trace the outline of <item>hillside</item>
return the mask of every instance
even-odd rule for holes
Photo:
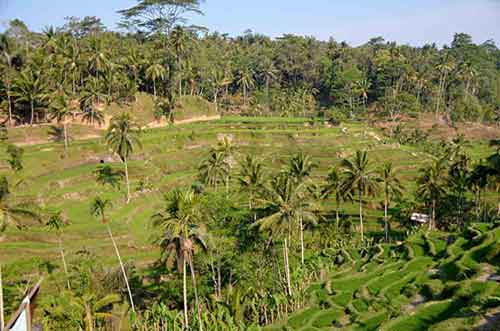
[[[103,121],[94,125],[82,120],[81,116],[71,117],[67,119],[69,129],[69,133],[72,140],[85,140],[99,138],[107,127],[112,116],[125,112],[130,112],[138,123],[142,126],[150,128],[161,128],[173,124],[183,124],[193,122],[212,120],[220,118],[213,104],[197,96],[182,96],[176,102],[172,115],[171,121],[167,121],[165,117],[159,119],[155,118],[154,111],[154,101],[152,96],[146,93],[138,93],[136,96],[136,101],[128,105],[114,103],[103,107]],[[56,122],[37,125],[16,127],[9,129],[9,142],[21,146],[43,144],[48,143],[55,138],[51,133]]]
[[[346,122],[335,128],[328,123],[301,118],[245,117],[225,117],[211,122],[194,123],[144,130],[140,137],[143,146],[135,151],[129,165],[133,193],[131,203],[126,205],[123,185],[118,189],[96,183],[95,170],[103,163],[117,170],[123,168],[118,159],[109,152],[101,137],[103,131],[95,131],[99,138],[71,141],[67,157],[63,157],[63,144],[54,142],[24,146],[24,170],[15,174],[12,181],[23,180],[14,193],[19,200],[34,200],[42,206],[62,211],[69,224],[64,230],[62,239],[69,266],[79,266],[83,255],[94,257],[109,273],[117,264],[104,224],[90,215],[90,203],[97,194],[113,202],[106,214],[126,265],[137,267],[135,288],[150,292],[176,285],[176,281],[155,283],[151,280],[175,277],[171,271],[157,268],[161,252],[154,240],[155,231],[150,217],[163,207],[165,193],[198,182],[198,165],[207,157],[210,148],[227,138],[231,139],[236,161],[241,161],[246,154],[257,155],[264,160],[269,174],[278,172],[299,151],[307,151],[317,165],[310,178],[315,182],[321,183],[331,167],[340,163],[342,159],[352,157],[357,150],[366,150],[374,165],[389,161],[396,165],[399,177],[407,183],[407,193],[414,189],[419,169],[435,158],[420,146],[400,145],[377,129],[360,122]],[[359,330],[372,330],[392,316],[397,322],[394,327],[409,330],[398,326],[421,321],[406,320],[401,313],[415,298],[425,284],[448,288],[442,296],[437,296],[424,305],[416,307],[415,312],[428,306],[446,309],[448,304],[455,304],[453,282],[447,279],[439,283],[426,273],[429,269],[463,270],[469,279],[481,275],[481,270],[490,270],[491,275],[498,271],[497,230],[474,239],[468,247],[470,236],[445,249],[446,234],[416,235],[405,245],[374,245],[367,254],[346,248],[342,250],[343,258],[339,258],[337,249],[318,250],[316,231],[306,232],[308,247],[305,258],[312,267],[317,256],[329,271],[329,279],[311,286],[305,306],[309,309],[292,315],[285,325],[293,330],[327,330],[333,325]],[[47,299],[60,292],[64,280],[60,263],[57,234],[44,226],[35,225],[21,230],[9,226],[0,236],[0,248],[5,282],[13,287],[18,284],[29,284],[41,274],[47,274],[43,295]],[[367,199],[365,213],[365,232],[380,239],[382,232],[380,196]],[[464,147],[474,161],[489,156],[492,150],[486,142],[474,141]],[[347,201],[342,206],[342,213],[355,232],[358,228],[358,203]],[[239,184],[236,175],[230,180],[229,191],[235,197],[234,206],[247,206],[238,196]],[[404,229],[396,222],[392,223],[393,238],[404,238]],[[483,246],[493,250],[485,260],[475,255]],[[8,298],[8,313],[14,310],[18,294]],[[335,205],[331,199],[323,202],[327,215]],[[293,263],[297,264],[297,247],[293,247]],[[476,288],[476,282],[470,281],[461,284]],[[236,162],[232,173],[240,172],[240,164]],[[0,159],[6,160],[5,149],[0,150]],[[24,131],[40,129],[18,128],[16,134]],[[283,323],[269,329],[282,330]],[[432,325],[444,319],[436,316]],[[498,290],[488,285],[486,292]],[[204,293],[209,293],[211,287],[205,286]],[[420,325],[413,330],[425,330]],[[486,261],[490,266],[478,264]],[[497,196],[486,195],[491,200]]]
[[[435,331],[452,330],[456,331],[477,330],[500,330],[500,227],[493,228],[489,225],[478,225],[468,227],[463,235],[450,236],[446,234],[419,232],[400,245],[376,245],[374,250],[364,254],[357,250],[346,247],[324,251],[322,255],[330,260],[330,264],[335,265],[335,272],[323,282],[312,285],[307,291],[310,302],[307,308],[290,316],[287,321],[265,329],[269,331],[274,330],[300,330],[305,331],[350,330],[418,331],[429,330]]]

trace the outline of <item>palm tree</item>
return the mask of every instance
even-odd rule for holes
[[[71,304],[74,310],[80,312],[82,315],[82,322],[84,325],[85,331],[95,331],[95,320],[102,320],[111,319],[114,315],[109,310],[109,306],[120,302],[122,298],[117,294],[108,294],[102,297],[99,296],[97,292],[86,291],[86,293],[72,299]]]
[[[264,178],[264,169],[263,164],[260,160],[248,154],[240,164],[241,168],[238,180],[242,191],[248,192],[249,198],[248,202],[249,208],[251,211],[253,207],[253,202],[257,195],[262,192],[265,183]],[[254,222],[257,215],[254,212]]]
[[[100,165],[94,173],[96,177],[96,182],[102,185],[109,185],[113,188],[120,189],[120,182],[125,175],[122,171],[115,171],[111,166],[107,165]]]
[[[166,71],[165,67],[158,63],[155,63],[148,67],[146,71],[146,78],[151,79],[153,82],[154,97],[156,98],[157,94],[156,82],[158,79],[163,80],[164,80],[166,75]]]
[[[316,222],[316,215],[310,210],[310,206],[307,200],[306,192],[304,184],[299,184],[291,177],[287,173],[282,173],[272,179],[270,188],[263,198],[263,202],[270,214],[254,223],[263,231],[268,231],[284,236],[284,248],[285,274],[287,286],[287,294],[291,296],[292,292],[289,262],[288,246],[291,236],[293,226],[298,223],[302,225],[301,221],[312,222]],[[304,249],[303,238],[301,234],[301,257],[303,262]]]
[[[127,289],[129,297],[132,310],[135,314],[135,307],[127,275],[119,251],[118,247],[114,238],[108,221],[106,215],[106,209],[111,206],[111,201],[97,197],[92,201],[92,202],[90,211],[91,215],[97,218],[100,218],[102,223],[106,226],[108,234],[112,243],[120,265],[121,270]]]
[[[288,175],[299,184],[305,184],[305,180],[311,176],[313,170],[316,166],[311,159],[311,157],[301,152],[291,158],[288,170]],[[302,217],[299,220],[299,226],[301,246],[301,261],[304,265],[304,227]]]
[[[381,170],[379,175],[384,194],[384,227],[385,241],[388,242],[389,240],[389,230],[388,207],[392,198],[401,196],[402,192],[404,189],[399,178],[398,178],[394,168],[390,162],[384,164]]]
[[[47,221],[46,226],[52,231],[56,232],[58,239],[59,249],[61,256],[62,261],[64,270],[67,280],[67,285],[69,290],[71,290],[70,280],[63,247],[62,242],[63,228],[69,224],[65,221],[60,211],[59,211],[52,214]]]
[[[102,84],[96,77],[91,77],[86,80],[82,91],[80,95],[80,102],[85,110],[90,108],[89,121],[92,125],[96,119],[100,124],[100,117],[96,112],[96,107],[100,102],[100,100],[106,99],[106,95],[102,91]]]
[[[13,68],[12,64],[13,56],[13,52],[12,45],[8,38],[5,34],[0,34],[0,54],[5,66],[5,70],[3,71],[2,78],[4,82],[5,87],[7,96],[8,110],[8,119],[9,125],[12,125],[12,114],[13,116],[12,107],[12,80]]]
[[[418,187],[416,192],[418,196],[431,203],[432,214],[429,226],[430,231],[436,227],[436,213],[438,201],[445,192],[444,184],[445,176],[444,159],[435,160],[432,165],[425,168],[420,169],[420,175],[417,179],[417,183]]]
[[[224,155],[225,161],[226,162],[228,166],[228,170],[226,180],[225,179],[226,185],[226,194],[230,193],[229,192],[229,189],[231,170],[233,167],[234,163],[234,159],[233,157],[235,153],[236,149],[235,145],[233,144],[231,139],[226,136],[225,136],[222,141],[219,141],[218,146],[217,144],[216,150]]]
[[[344,180],[342,189],[344,193],[350,192],[357,193],[359,201],[359,211],[360,223],[361,241],[365,240],[364,239],[363,211],[363,196],[373,196],[378,189],[377,182],[376,172],[371,168],[366,151],[357,151],[353,159],[351,160],[343,159],[341,164],[343,171]]]
[[[33,125],[34,121],[36,107],[41,105],[48,99],[47,90],[47,85],[42,79],[40,73],[29,68],[27,68],[21,72],[19,76],[14,80],[13,87],[13,96],[17,97],[17,101],[25,102],[29,105],[31,113],[30,114],[30,125]]]
[[[341,202],[345,201],[348,199],[352,199],[349,192],[344,192],[343,187],[343,179],[339,170],[339,169],[334,167],[330,169],[326,180],[326,184],[323,190],[323,195],[326,197],[333,195],[335,200],[336,205],[335,209],[336,217],[336,226],[339,230],[340,218],[339,212],[340,210],[340,206]]]
[[[254,73],[253,69],[248,65],[243,65],[243,67],[238,70],[238,75],[239,77],[237,83],[242,89],[243,91],[244,103],[246,106],[247,102],[247,96],[248,90],[255,86]]]
[[[187,272],[186,267],[189,265],[191,273],[199,321],[200,330],[202,330],[202,323],[199,303],[198,299],[193,259],[196,244],[206,249],[202,234],[201,226],[202,215],[195,192],[191,189],[180,190],[176,189],[166,196],[164,209],[152,217],[153,223],[161,232],[160,244],[169,261],[170,256],[174,254],[176,259],[178,271],[182,270],[183,278],[184,323],[186,329],[189,329],[187,295]]]
[[[178,80],[179,96],[182,96],[182,74],[181,70],[182,60],[185,55],[188,42],[189,42],[190,38],[189,34],[180,26],[176,26],[172,31],[170,37],[171,44],[175,54],[177,71],[178,71]]]
[[[138,125],[134,122],[128,113],[123,113],[112,118],[111,122],[105,137],[106,142],[108,146],[115,154],[119,156],[124,166],[127,189],[127,204],[129,203],[131,198],[128,168],[128,160],[131,154],[133,153],[135,146],[141,146],[138,136],[140,129]]]
[[[439,113],[441,103],[441,99],[444,98],[444,94],[445,92],[447,79],[450,72],[454,70],[455,65],[452,59],[447,55],[442,58],[440,62],[436,67],[436,68],[439,73],[439,83],[437,96],[436,101],[436,117]]]
[[[363,102],[363,107],[366,109],[368,99],[368,95],[371,84],[367,79],[361,79],[363,80],[356,81],[357,89],[362,98]]]
[[[301,152],[292,157],[290,161],[288,171],[289,175],[299,183],[301,183],[312,175],[312,172],[317,165],[313,162],[310,156]]]
[[[217,192],[218,184],[226,182],[230,172],[230,166],[224,153],[216,150],[211,150],[208,157],[200,164],[199,169],[199,176],[201,181],[208,186],[214,188]]]
[[[68,115],[72,115],[74,110],[68,96],[62,93],[59,93],[55,95],[50,106],[50,112],[52,118],[57,120],[58,124],[62,122],[63,127],[64,145],[64,153],[67,157],[67,153],[69,144],[69,139],[68,126],[70,121],[67,120]]]
[[[13,199],[11,195],[9,182],[6,176],[0,176],[0,233],[4,231],[7,227],[12,226],[21,229],[33,221],[40,222],[42,219],[38,207],[29,202],[18,202]]]

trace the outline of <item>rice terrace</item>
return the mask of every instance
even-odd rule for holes
[[[431,3],[432,11],[447,11],[455,27],[463,31],[450,36],[439,29],[441,19],[418,15],[423,4],[410,1],[404,9],[391,1],[357,4],[318,3],[317,9],[297,1],[252,4],[190,0],[89,1],[84,5],[56,1],[43,7],[34,0],[0,1],[0,331],[70,330],[81,331],[302,331],[353,330],[436,331],[500,330],[500,51],[494,42],[499,39],[500,4],[492,1]],[[392,24],[377,24],[374,10],[385,11],[384,21],[400,23],[401,17],[419,18],[425,30],[393,30]],[[485,14],[479,31],[459,15],[463,11]],[[368,25],[356,24],[364,14],[372,20]],[[245,23],[261,32],[236,28]],[[283,29],[278,35],[269,26],[270,22]],[[267,6],[268,13],[258,14],[256,7]],[[376,35],[394,36],[394,43]],[[292,24],[300,17],[302,28]],[[290,32],[303,28],[303,35]]]

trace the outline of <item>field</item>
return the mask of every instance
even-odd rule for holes
[[[312,285],[309,290],[311,306],[291,316],[285,321],[264,330],[300,330],[304,331],[323,330],[382,330],[386,331],[427,330],[474,330],[497,330],[500,324],[492,319],[489,323],[482,316],[489,313],[498,318],[498,307],[500,303],[500,284],[491,277],[499,271],[500,259],[499,243],[500,237],[500,227],[492,230],[484,228],[472,228],[462,237],[455,237],[453,244],[447,245],[448,236],[438,233],[430,235],[423,233],[416,234],[401,246],[381,245],[377,253],[364,258],[354,257],[353,262],[340,265],[338,271],[324,282]]]
[[[340,127],[330,127],[321,121],[314,124],[303,118],[265,118],[225,117],[217,121],[196,123],[145,130],[141,135],[142,147],[136,151],[130,163],[133,198],[129,205],[125,204],[125,187],[118,190],[96,184],[93,171],[103,162],[121,170],[121,164],[107,149],[102,138],[88,138],[89,128],[81,128],[82,132],[75,131],[76,139],[71,144],[68,157],[63,158],[63,145],[59,143],[25,145],[25,169],[15,177],[23,182],[14,193],[19,197],[34,199],[43,206],[49,206],[62,210],[71,223],[64,229],[63,242],[69,262],[76,260],[76,252],[87,251],[97,256],[108,265],[117,265],[104,225],[89,214],[90,201],[98,194],[113,201],[108,217],[125,261],[133,262],[136,266],[146,266],[157,260],[160,254],[152,239],[151,215],[161,209],[163,195],[173,188],[192,184],[196,179],[198,165],[207,154],[209,148],[225,137],[230,137],[237,149],[236,160],[247,154],[254,154],[264,159],[269,169],[279,170],[295,152],[304,151],[312,156],[317,165],[314,176],[318,181],[325,176],[329,168],[358,150],[368,150],[371,162],[378,166],[387,161],[393,162],[410,195],[414,187],[413,181],[419,168],[432,160],[432,156],[414,147],[401,146],[383,136],[381,131],[356,122],[343,123]],[[455,261],[477,265],[475,258],[465,254],[461,258],[444,253],[444,238],[414,237],[414,244],[397,248],[383,246],[382,261],[355,260],[355,264],[344,266],[331,279],[331,293],[327,293],[323,284],[313,285],[311,295],[317,297],[317,305],[293,316],[286,323],[293,330],[326,330],[337,324],[352,330],[375,330],[402,306],[411,305],[411,297],[403,294],[411,283],[421,285],[430,280],[425,271],[438,265],[438,258],[446,256],[449,263],[441,263],[448,268],[469,268]],[[0,255],[7,278],[28,273],[35,278],[38,273],[48,268],[60,269],[56,234],[41,226],[35,226],[25,230],[10,228],[0,236]],[[386,330],[424,330],[428,325],[427,315],[433,316],[432,323],[439,321],[460,303],[452,299],[444,299],[418,307],[416,316],[395,319]],[[374,235],[382,233],[380,198],[368,202],[366,230]],[[467,149],[475,160],[492,153],[487,143],[473,142]],[[357,225],[357,205],[345,204],[343,210]],[[23,128],[23,134],[30,136],[30,129],[40,134],[40,128]],[[233,177],[231,189],[237,190],[236,181]],[[20,132],[15,130],[12,140],[18,139]],[[334,208],[332,202],[327,204],[327,208]],[[6,159],[2,149],[0,159]],[[394,224],[393,230],[397,233],[398,227]],[[269,330],[281,330],[279,326]],[[47,291],[53,291],[49,285]]]

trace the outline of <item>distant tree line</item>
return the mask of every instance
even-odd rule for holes
[[[287,34],[275,39],[248,31],[236,38],[200,27],[187,25],[186,13],[200,13],[200,1],[139,1],[136,6],[121,11],[121,32],[108,30],[97,17],[69,17],[63,26],[46,28],[42,33],[30,31],[21,20],[12,20],[0,39],[0,108],[4,120],[11,124],[31,124],[43,122],[55,116],[62,103],[72,113],[79,113],[91,122],[98,121],[103,104],[112,102],[125,103],[133,102],[137,92],[151,93],[156,98],[157,114],[166,116],[179,95],[197,95],[215,103],[219,109],[247,114],[272,114],[284,116],[305,116],[322,115],[339,118],[364,116],[368,111],[396,120],[402,116],[430,112],[451,121],[465,120],[497,123],[500,119],[500,51],[492,40],[476,45],[468,34],[455,34],[451,45],[439,48],[434,44],[417,47],[396,44],[377,37],[356,48],[335,40],[321,41],[314,38]]]

